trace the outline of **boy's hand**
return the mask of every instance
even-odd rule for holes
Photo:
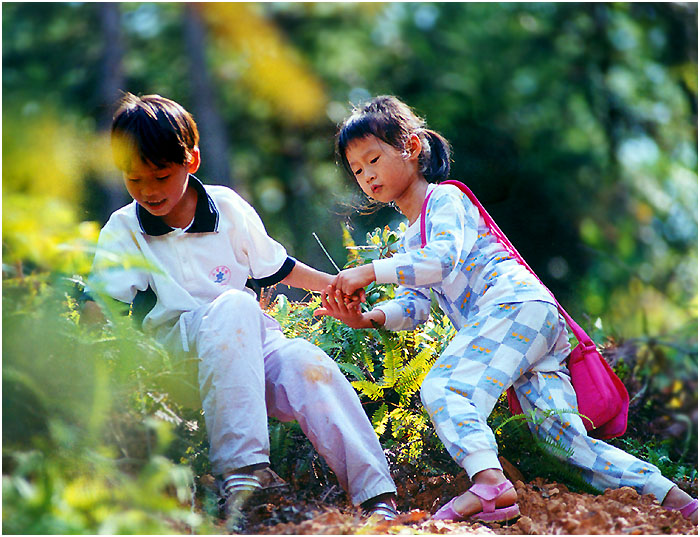
[[[91,300],[89,300],[84,303],[80,316],[80,324],[87,327],[92,328],[100,327],[106,322],[106,318],[97,303]]]
[[[339,273],[335,278],[333,285],[343,293],[347,295],[352,295],[357,290],[365,287],[375,281],[376,277],[374,271],[373,265],[370,263],[364,265],[344,270]]]

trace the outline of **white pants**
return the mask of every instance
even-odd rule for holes
[[[196,352],[199,359],[199,385],[210,444],[210,458],[213,472],[219,475],[245,466],[269,462],[268,415],[283,421],[296,420],[319,454],[323,457],[355,504],[359,504],[375,496],[396,491],[382,448],[354,390],[333,360],[317,347],[302,339],[286,339],[276,321],[262,312],[256,300],[246,292],[233,290],[220,295],[215,301],[183,315],[166,339],[172,342],[179,340],[180,333],[186,334],[188,347]]]

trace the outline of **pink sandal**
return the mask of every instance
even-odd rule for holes
[[[684,518],[689,519],[693,512],[698,509],[698,499],[694,499],[684,506],[680,508],[668,507],[663,507],[666,509],[671,511],[674,510],[679,511]]]
[[[477,484],[474,485],[468,490],[478,497],[482,505],[482,511],[472,515],[465,516],[458,513],[454,508],[454,503],[457,497],[454,498],[435,513],[432,518],[435,520],[458,521],[464,520],[490,522],[502,522],[510,520],[519,516],[520,512],[517,503],[503,508],[495,508],[495,500],[505,492],[514,487],[510,481],[506,481],[496,486]]]

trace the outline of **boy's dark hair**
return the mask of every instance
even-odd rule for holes
[[[111,132],[111,140],[113,156],[116,166],[123,171],[128,171],[131,167],[134,158],[138,157],[143,161],[158,167],[163,167],[169,164],[186,164],[189,152],[199,143],[199,133],[194,119],[181,105],[169,99],[156,95],[137,96],[126,92],[118,102],[118,107],[113,117]]]
[[[356,107],[342,125],[336,137],[336,151],[342,165],[348,174],[354,178],[353,172],[347,160],[346,151],[351,141],[373,135],[402,152],[406,149],[406,143],[412,134],[416,134],[421,140],[422,150],[418,160],[419,170],[428,182],[435,182],[447,179],[450,169],[450,146],[448,141],[436,132],[425,128],[425,121],[414,113],[410,107],[395,97],[385,95],[376,97],[359,107]]]

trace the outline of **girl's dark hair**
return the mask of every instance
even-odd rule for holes
[[[422,150],[418,160],[419,170],[428,182],[444,181],[449,176],[451,152],[449,142],[437,132],[425,128],[425,121],[414,113],[410,107],[394,96],[377,96],[364,104],[355,108],[341,126],[336,138],[336,152],[343,167],[350,176],[354,178],[354,174],[347,160],[346,150],[351,141],[372,135],[403,152],[411,135],[416,134],[422,143]]]
[[[199,133],[194,119],[181,105],[169,99],[156,95],[137,96],[126,92],[118,103],[118,107],[113,117],[111,132],[111,141],[114,160],[118,168],[125,171],[129,170],[135,157],[159,167],[171,164],[186,164],[189,152],[199,143]]]

